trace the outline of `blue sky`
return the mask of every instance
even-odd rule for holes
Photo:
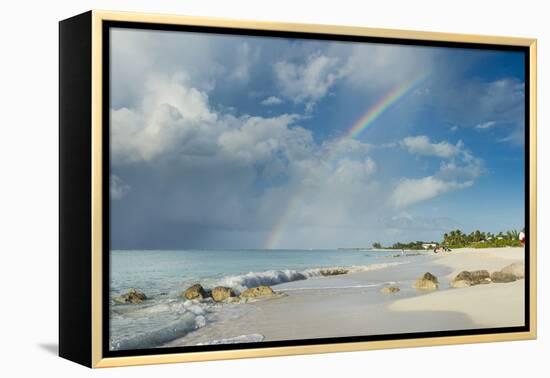
[[[498,231],[524,227],[524,55],[516,52],[230,36],[190,33],[113,29],[111,39],[111,236],[113,248],[333,248],[417,240],[440,240],[442,234],[452,229]],[[355,138],[345,137],[357,120],[390,92],[422,74],[427,77],[385,110]]]

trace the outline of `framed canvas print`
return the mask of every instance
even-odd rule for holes
[[[60,22],[60,356],[90,367],[98,367],[525,339],[536,338],[536,40],[320,25],[308,25],[92,11]]]

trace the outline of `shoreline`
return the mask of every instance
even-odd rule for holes
[[[274,290],[286,294],[281,297],[269,298],[246,304],[224,304],[231,313],[231,306],[241,306],[238,315],[221,318],[180,338],[164,344],[163,347],[194,345],[215,342],[221,340],[228,342],[267,341],[400,333],[519,326],[524,325],[524,280],[507,283],[494,283],[458,289],[450,287],[450,280],[461,271],[485,269],[492,273],[512,263],[524,261],[524,248],[513,247],[480,249],[466,248],[440,254],[424,254],[412,257],[404,255],[402,264],[381,269],[335,276],[310,278],[306,280],[289,282],[272,286]],[[439,277],[440,289],[432,292],[422,292],[412,288],[413,281],[427,271]],[[381,294],[380,289],[389,283],[400,287],[400,292],[393,294]]]

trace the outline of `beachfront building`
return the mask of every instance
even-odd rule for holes
[[[427,250],[427,249],[431,249],[436,247],[438,245],[435,243],[423,243],[422,246],[423,248]]]

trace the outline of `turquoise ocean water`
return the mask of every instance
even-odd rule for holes
[[[110,303],[110,340],[112,350],[149,348],[158,347],[171,340],[179,338],[220,318],[230,308],[210,301],[186,301],[181,294],[191,284],[200,283],[208,289],[219,285],[231,287],[237,292],[260,285],[275,286],[284,283],[319,278],[321,269],[344,267],[352,271],[364,271],[383,268],[396,263],[392,256],[400,251],[348,250],[182,250],[178,251],[150,250],[113,250],[110,254],[110,287],[111,297],[122,294],[133,288],[144,292],[149,299],[138,305]],[[239,306],[231,306],[232,317]]]

